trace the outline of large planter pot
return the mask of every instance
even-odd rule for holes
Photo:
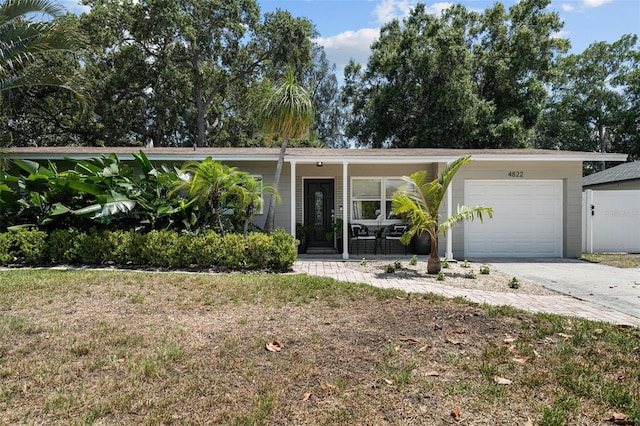
[[[411,241],[411,245],[414,253],[418,255],[426,255],[430,254],[431,249],[431,245],[430,238],[429,234],[425,232],[421,236],[414,235]]]
[[[343,252],[343,240],[342,238],[338,238],[337,240],[336,238],[336,246],[338,253],[342,254]]]
[[[304,239],[300,239],[300,243],[298,246],[298,254],[305,254],[307,251],[307,242],[306,238],[302,238]]]

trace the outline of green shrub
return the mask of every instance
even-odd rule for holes
[[[510,281],[509,282],[509,287],[512,289],[519,289],[520,287],[520,283],[518,279],[516,277],[512,277]]]
[[[465,272],[464,277],[464,278],[471,279],[475,279],[476,277],[476,275],[474,271],[473,270],[469,270]]]
[[[387,273],[395,273],[395,269],[394,265],[388,264],[384,266],[384,272]]]
[[[75,264],[80,263],[80,258],[78,254],[77,243],[79,232],[75,229],[69,228],[71,229],[58,229],[54,230],[49,234],[48,241],[48,249],[49,259],[56,264]]]
[[[219,264],[216,266],[231,270],[238,270],[243,268],[245,264],[245,243],[243,235],[228,233],[223,236],[221,247],[219,248],[220,252]]]
[[[175,244],[170,249],[169,266],[176,268],[187,268],[196,263],[195,255],[192,248],[193,236],[191,235],[180,235],[177,239]]]
[[[274,251],[273,248],[273,238],[266,234],[258,232],[253,232],[248,235],[246,255],[246,267],[252,269],[264,269],[270,267],[272,256]]]
[[[409,263],[412,267],[413,266],[417,265],[418,259],[417,255],[413,255],[410,260]]]
[[[395,261],[394,264],[394,268],[397,270],[402,269],[402,265],[400,261]]]
[[[273,240],[272,245],[272,252],[270,268],[276,271],[286,271],[290,270],[297,257],[297,248],[294,237],[282,229],[277,229],[270,235]]]
[[[105,239],[105,245],[109,250],[103,254],[103,260],[106,262],[113,262],[117,264],[124,265],[131,259],[131,255],[135,233],[132,231],[124,231],[120,230],[112,231],[103,231],[101,238]]]
[[[441,271],[440,270],[437,274],[436,279],[438,281],[445,281],[445,276],[443,272]]]
[[[441,263],[442,268],[444,269],[448,269],[449,267],[449,263],[447,259],[443,259]]]
[[[486,275],[490,274],[490,268],[486,265],[482,265],[479,270],[480,274]]]
[[[95,228],[91,228],[88,233],[78,233],[76,240],[76,245],[81,263],[87,265],[100,265],[104,263],[110,251],[109,245],[103,236],[103,232],[96,230]]]
[[[23,257],[26,265],[39,265],[45,263],[47,259],[48,250],[47,249],[47,236],[46,232],[35,229],[24,229],[17,231],[14,235],[14,239],[17,250],[17,257]]]
[[[134,236],[133,251],[134,263],[138,264],[147,265],[158,267],[164,267],[169,266],[171,249],[176,243],[179,235],[174,231],[162,230],[153,230],[146,234],[138,235]]]
[[[14,241],[13,234],[9,232],[0,234],[0,265],[5,265],[12,262],[15,256],[11,253],[12,246]]]
[[[194,263],[201,268],[214,267],[218,265],[221,254],[220,250],[222,245],[222,237],[213,231],[209,230],[193,237],[190,245]]]

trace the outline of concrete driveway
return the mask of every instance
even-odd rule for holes
[[[624,269],[572,259],[537,259],[475,259],[474,261],[488,264],[491,268],[518,278],[540,284],[546,287],[582,300],[608,307],[617,311],[640,318],[640,268],[632,268]]]

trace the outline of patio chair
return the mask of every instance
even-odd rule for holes
[[[392,241],[397,241],[399,242],[401,238],[408,228],[408,225],[404,224],[392,224],[388,230],[388,232],[384,234],[385,246],[385,254],[388,254],[388,248]],[[404,254],[407,255],[407,245],[403,244],[404,248]]]
[[[359,253],[359,247],[360,241],[363,241],[365,254],[366,252],[367,242],[372,241],[375,255],[376,251],[376,236],[369,233],[368,227],[362,224],[349,224],[350,234],[350,253],[354,244],[355,246],[356,255],[360,254]]]

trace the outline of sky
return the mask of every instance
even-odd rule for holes
[[[329,62],[335,63],[339,80],[343,73],[344,66],[352,59],[364,66],[370,53],[369,46],[378,37],[380,27],[394,18],[403,19],[417,2],[410,0],[258,0],[262,13],[274,11],[278,9],[288,10],[293,16],[307,18],[313,22],[320,35],[316,42],[324,46]],[[564,28],[558,36],[569,39],[571,43],[570,53],[581,53],[592,43],[600,41],[611,43],[619,39],[626,34],[640,34],[640,0],[552,0],[549,10],[559,13],[561,19],[564,23]],[[496,4],[496,1],[472,0],[459,0],[466,7],[480,12]],[[436,15],[454,3],[448,2],[431,2],[423,0],[429,11]],[[508,8],[516,1],[501,1]]]

